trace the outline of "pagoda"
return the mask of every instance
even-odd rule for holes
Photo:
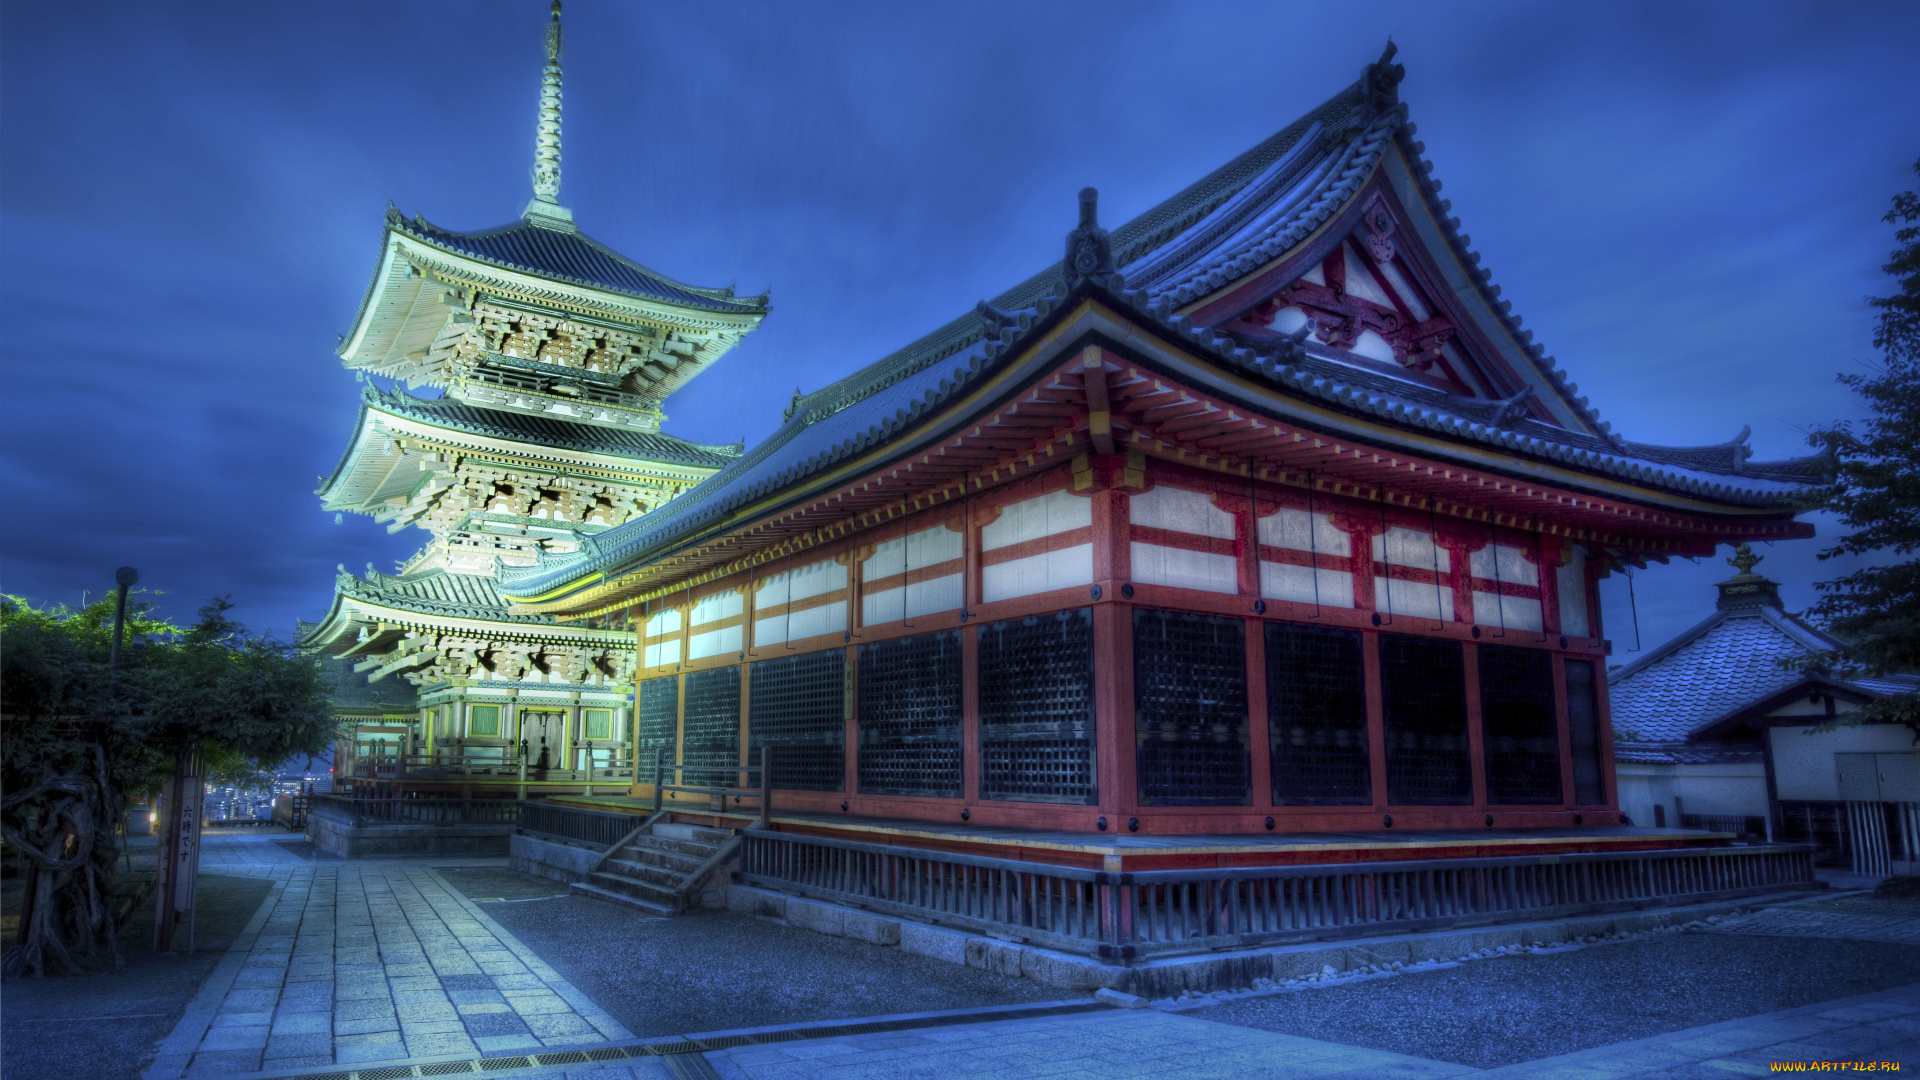
[[[666,399],[730,350],[767,315],[769,298],[675,282],[583,234],[560,199],[562,25],[556,0],[546,40],[531,199],[518,220],[496,228],[461,233],[388,208],[374,277],[338,355],[367,385],[347,450],[317,491],[326,510],[367,514],[396,532],[415,526],[431,539],[395,573],[340,574],[330,612],[301,635],[305,649],[345,660],[369,683],[403,679],[412,713],[354,718],[335,759],[341,785],[395,783],[420,795],[452,787],[522,796],[631,781],[631,681],[637,657],[633,634],[619,619],[570,620],[509,610],[495,579],[503,567],[531,568],[541,556],[587,552],[598,535],[656,510],[737,459],[741,447],[694,444],[661,431]]]
[[[667,767],[659,792],[643,772],[631,795],[691,809],[710,805],[700,787],[770,788],[767,824],[749,836],[750,863],[783,842],[906,844],[1127,870],[1304,857],[1281,840],[1320,836],[1339,859],[1403,857],[1414,834],[1436,855],[1543,837],[1578,851],[1693,842],[1620,822],[1597,582],[1615,569],[1739,542],[1811,536],[1792,509],[1813,464],[1754,461],[1744,434],[1719,445],[1680,447],[1633,441],[1614,431],[1516,313],[1463,231],[1409,118],[1391,46],[1354,84],[1138,218],[1108,230],[1089,187],[1059,261],[901,349],[797,400],[778,431],[684,495],[567,550],[544,550],[499,572],[509,610],[585,627],[632,621],[639,651],[636,747]],[[747,876],[804,873],[766,853]]]

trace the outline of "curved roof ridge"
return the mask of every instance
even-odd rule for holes
[[[743,298],[735,296],[732,287],[697,286],[673,279],[638,263],[573,227],[571,223],[528,217],[487,229],[460,231],[435,225],[417,214],[410,221],[390,207],[387,227],[428,245],[498,267],[593,288],[710,310],[739,313],[765,313],[770,294]]]

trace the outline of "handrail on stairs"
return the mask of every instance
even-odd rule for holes
[[[683,883],[675,890],[683,905],[709,874],[741,847],[743,840],[742,833],[736,832],[713,853],[700,867],[688,874]]]

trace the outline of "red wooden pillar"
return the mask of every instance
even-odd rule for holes
[[[1368,747],[1370,762],[1370,779],[1373,795],[1373,805],[1376,810],[1384,810],[1388,805],[1388,785],[1382,680],[1378,632],[1365,630],[1362,634]]]
[[[1555,716],[1556,734],[1560,751],[1560,773],[1562,792],[1562,809],[1571,807],[1575,804],[1574,770],[1571,741],[1569,695],[1565,675],[1566,655],[1557,651],[1552,654],[1552,674],[1555,697]]]
[[[1264,630],[1266,622],[1258,617],[1245,620],[1245,661],[1249,732],[1248,736],[1251,761],[1252,808],[1270,811],[1273,804],[1273,787],[1271,773],[1271,743]]]
[[[1125,819],[1137,810],[1132,619],[1132,604],[1103,602],[1095,605],[1093,611],[1096,742],[1100,811],[1109,817],[1110,831],[1124,830]]]
[[[1603,791],[1607,806],[1618,810],[1615,762],[1610,707],[1610,688],[1606,675],[1606,666],[1603,658],[1593,658],[1596,707],[1598,726],[1598,751],[1603,779]]]
[[[1484,809],[1488,806],[1484,722],[1480,688],[1477,644],[1465,644],[1462,649],[1466,704],[1471,784],[1474,808]]]

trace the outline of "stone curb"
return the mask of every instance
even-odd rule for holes
[[[176,1080],[184,1074],[206,1034],[272,912],[278,905],[290,878],[275,878],[267,895],[188,1005],[179,1022],[162,1043],[156,1057],[142,1076],[147,1080]]]

